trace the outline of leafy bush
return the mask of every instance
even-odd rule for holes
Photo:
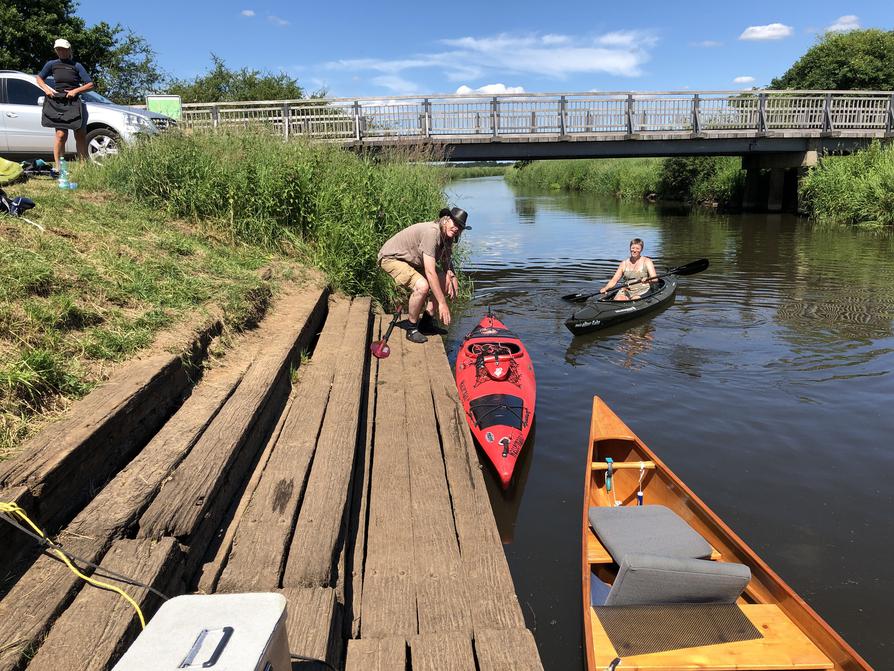
[[[266,132],[243,130],[239,132],[197,133],[168,133],[124,149],[120,155],[81,177],[85,185],[116,190],[163,209],[169,216],[199,221],[216,233],[232,240],[299,252],[324,271],[334,287],[351,294],[386,295],[390,286],[376,266],[376,254],[386,239],[409,224],[432,219],[443,204],[443,173],[407,159],[426,156],[361,156],[333,145],[295,141],[286,143]]]
[[[849,156],[826,156],[802,179],[800,187],[800,199],[802,206],[811,217],[821,223],[858,225],[864,227],[894,227],[894,147],[881,145],[876,142],[866,149]]]

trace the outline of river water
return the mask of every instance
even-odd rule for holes
[[[536,422],[509,494],[502,495],[488,466],[484,470],[520,602],[547,670],[581,669],[580,526],[583,482],[592,396],[599,394],[676,473],[877,669],[894,668],[894,393],[894,237],[844,230],[820,230],[790,215],[729,215],[615,203],[577,194],[517,191],[497,177],[458,181],[449,187],[450,202],[467,210],[472,229],[463,236],[475,289],[474,300],[455,316],[446,341],[452,359],[459,342],[489,307],[525,342],[534,362],[538,385]],[[664,310],[604,333],[573,338],[562,323],[574,307],[558,299],[562,294],[597,287],[611,276],[633,237],[640,237],[660,270],[708,257],[710,269],[680,280],[675,302]]]

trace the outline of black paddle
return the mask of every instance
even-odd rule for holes
[[[708,259],[700,259],[682,266],[671,269],[663,273],[659,273],[654,277],[619,285],[602,294],[607,297],[613,295],[622,289],[649,281],[655,279],[673,275],[687,276],[701,272],[709,267],[709,263]],[[562,299],[571,302],[583,302],[592,296],[599,295],[600,291],[589,293],[575,293],[562,296]]]

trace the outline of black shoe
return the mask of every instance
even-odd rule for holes
[[[421,344],[427,342],[428,338],[419,331],[418,327],[414,325],[410,325],[408,329],[407,328],[406,339],[414,343]]]
[[[418,323],[418,327],[420,332],[426,335],[445,335],[448,331],[439,326],[433,317],[424,311]]]

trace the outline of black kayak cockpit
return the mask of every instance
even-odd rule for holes
[[[523,419],[524,403],[522,397],[506,394],[492,394],[473,399],[469,403],[469,411],[477,427],[483,429],[497,425],[507,426],[521,430],[523,425]]]

